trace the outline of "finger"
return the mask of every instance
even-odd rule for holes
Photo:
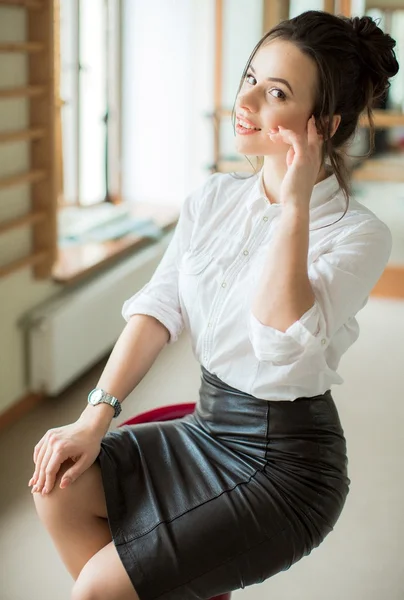
[[[36,467],[38,459],[39,454],[43,446],[45,440],[44,436],[36,445],[34,449],[33,457],[33,461],[35,466],[34,472],[28,484],[28,486],[34,485],[36,482],[35,474],[36,472]]]
[[[280,141],[289,145],[293,148],[295,157],[300,157],[304,155],[305,149],[307,145],[307,140],[301,135],[291,130],[283,128],[282,126],[278,126],[279,132],[278,134],[269,134],[273,141]]]
[[[45,441],[46,435],[42,437],[42,438],[36,445],[34,449],[33,460],[35,464],[36,464],[39,453]]]
[[[284,143],[291,145],[290,143],[280,131],[272,131],[267,134],[271,141],[275,143],[281,143],[286,144]]]
[[[294,159],[295,153],[293,147],[291,146],[288,151],[286,158],[286,162],[288,167],[290,167],[292,164]]]
[[[40,469],[38,474],[37,481],[33,489],[33,493],[41,492],[45,481],[46,475],[46,468],[53,453],[53,447],[49,443],[46,448],[46,451],[42,459]]]
[[[63,489],[65,488],[76,480],[90,465],[87,465],[88,458],[84,453],[76,463],[65,472],[61,480],[60,484],[60,488]]]
[[[64,460],[62,460],[61,453],[58,451],[54,451],[48,462],[45,472],[45,479],[44,486],[42,490],[42,494],[49,494],[54,487],[56,477]]]
[[[318,133],[315,119],[313,114],[309,121],[308,120],[307,130],[307,134],[308,144],[311,145],[318,145],[322,142],[323,136],[319,134]]]
[[[44,442],[41,446],[41,447],[37,456],[35,469],[34,474],[32,478],[34,483],[33,482],[34,488],[33,486],[32,492],[36,491],[35,488],[38,482],[39,475],[43,458],[45,455],[48,445],[49,442]]]
[[[279,126],[279,132],[283,140],[290,144],[294,148],[295,152],[303,147],[305,142],[305,137],[291,130],[283,128],[282,126]]]

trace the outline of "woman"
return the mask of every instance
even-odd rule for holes
[[[391,231],[370,211],[350,198],[340,150],[356,130],[360,114],[388,89],[388,79],[398,71],[393,42],[369,17],[348,19],[312,10],[278,25],[259,42],[248,62],[236,100],[236,143],[241,154],[264,156],[263,169],[256,175],[245,180],[217,173],[184,202],[173,240],[150,282],[124,305],[123,313],[128,322],[84,411],[75,423],[48,431],[34,449],[35,472],[31,480],[37,509],[75,583],[72,598],[109,600],[202,599],[262,581],[292,565],[317,547],[333,528],[343,508],[349,488],[345,437],[331,393],[331,385],[343,383],[336,370],[342,355],[358,337],[357,315],[386,266],[391,250]],[[166,343],[175,343],[184,326],[190,331],[194,351],[203,371],[195,414],[170,422],[125,427],[106,434],[113,416],[118,416],[120,404],[143,378]]]

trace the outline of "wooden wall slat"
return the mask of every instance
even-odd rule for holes
[[[45,211],[41,212],[35,213],[29,213],[23,216],[10,220],[0,223],[0,234],[8,232],[17,228],[35,224],[45,220],[47,216]]]
[[[323,0],[323,10],[326,12],[333,14],[335,13],[335,0]]]
[[[0,6],[21,7],[26,8],[30,10],[42,10],[44,6],[44,2],[37,0],[0,0]]]
[[[263,33],[266,33],[281,21],[285,20],[289,18],[290,10],[290,0],[263,0]]]
[[[0,278],[4,277],[17,271],[28,266],[34,266],[41,263],[47,259],[47,252],[38,252],[17,260],[16,260],[0,268]]]
[[[57,30],[60,26],[59,9],[59,0],[0,0],[0,6],[12,6],[27,9],[27,36],[25,42],[0,42],[0,53],[22,53],[27,54],[29,74],[27,84],[21,87],[0,89],[0,100],[19,98],[29,98],[29,108],[30,124],[25,130],[0,132],[0,145],[24,140],[30,144],[31,156],[30,170],[10,176],[0,178],[0,190],[24,184],[31,184],[31,210],[26,214],[0,224],[0,234],[23,227],[32,227],[32,255],[14,261],[0,268],[0,278],[31,265],[37,278],[49,278],[57,252],[57,218],[56,214],[57,200],[55,181],[55,163],[60,157],[55,158],[54,130],[55,116],[55,106],[61,107],[61,103],[55,101],[55,82],[59,82],[58,65],[55,61],[55,52],[54,41],[59,39]]]
[[[33,183],[41,181],[46,178],[47,174],[46,171],[37,169],[39,170],[32,170],[28,172],[22,173],[16,175],[0,178],[0,190],[5,189],[19,185],[27,183]]]
[[[31,204],[33,212],[46,212],[47,219],[37,224],[32,233],[32,241],[34,253],[46,253],[46,259],[34,263],[34,274],[37,279],[50,278],[52,271],[52,267],[57,257],[57,188],[55,136],[56,103],[55,92],[56,83],[59,81],[58,64],[59,53],[55,53],[55,39],[59,39],[59,34],[57,30],[59,26],[59,0],[49,0],[40,13],[28,12],[27,25],[28,39],[32,42],[45,44],[47,49],[45,53],[28,55],[29,75],[29,82],[31,86],[37,86],[46,90],[45,94],[31,98],[30,105],[30,127],[46,129],[50,134],[31,143],[31,165],[34,170],[47,170],[48,176],[31,186]]]
[[[336,3],[336,8],[335,12],[339,15],[343,15],[347,17],[351,17],[352,11],[351,0],[337,0]]]
[[[26,141],[38,139],[43,138],[46,134],[46,130],[43,128],[31,128],[31,129],[12,131],[0,133],[0,144],[7,143],[22,141]]]
[[[33,42],[22,42],[20,43],[0,43],[0,53],[28,53],[41,52],[45,50],[45,45],[41,43]]]
[[[21,97],[28,97],[32,98],[43,95],[47,92],[47,86],[28,86],[16,88],[6,89],[0,89],[0,99],[9,99]]]

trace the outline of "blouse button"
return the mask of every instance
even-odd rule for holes
[[[244,250],[243,253],[246,257],[249,253],[249,251],[248,250]]]
[[[321,342],[322,345],[325,345],[326,343],[326,339],[322,339]]]
[[[268,221],[268,217],[266,216],[264,216],[263,219],[264,222],[267,222]]]
[[[221,284],[222,288],[225,288],[227,284],[225,283],[227,282],[224,282]]]

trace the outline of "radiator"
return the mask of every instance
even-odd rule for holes
[[[124,301],[139,290],[150,278],[161,259],[174,232],[170,232],[159,241],[142,249],[130,258],[126,259],[113,268],[87,283],[75,289],[50,300],[29,313],[23,323],[26,333],[28,388],[34,392],[43,392],[50,396],[56,396],[87,370],[110,352],[125,325],[121,312]]]

